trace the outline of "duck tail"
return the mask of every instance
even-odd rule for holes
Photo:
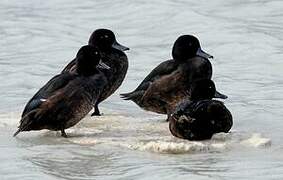
[[[139,101],[142,97],[144,92],[145,91],[139,91],[135,92],[135,91],[133,92],[120,94],[121,98],[124,100],[131,100],[135,102]]]
[[[20,132],[24,131],[28,131],[30,129],[30,125],[31,125],[36,114],[38,110],[36,110],[38,109],[34,110],[25,115],[20,121],[20,124],[17,131],[13,134],[13,137],[17,136]]]
[[[130,100],[131,98],[131,96],[132,92],[128,93],[124,93],[120,94],[120,97],[124,100]]]
[[[20,127],[13,135],[13,137],[17,136],[21,131]]]

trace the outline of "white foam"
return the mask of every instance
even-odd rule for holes
[[[152,136],[144,135],[146,136],[122,137],[91,137],[77,138],[72,140],[72,142],[84,145],[105,144],[111,146],[118,146],[129,149],[133,150],[149,152],[160,153],[180,154],[185,153],[190,153],[213,152],[222,152],[230,150],[237,149],[240,147],[251,147],[255,148],[264,147],[269,147],[271,144],[271,140],[267,138],[263,138],[260,134],[254,134],[250,137],[245,137],[241,134],[231,133],[220,133],[215,135],[211,140],[199,141],[190,141],[177,138],[170,136],[172,135],[158,136]]]
[[[203,152],[219,150],[221,150],[225,149],[225,143],[220,144],[212,143],[197,142],[193,141],[189,142],[177,142],[155,141],[151,141],[145,143],[143,142],[128,146],[130,149],[144,151],[148,151],[160,153],[171,153],[175,154],[184,153]]]
[[[248,146],[257,148],[258,147],[267,147],[271,146],[271,143],[272,145],[271,139],[263,137],[262,136],[262,135],[258,133],[253,133],[251,137],[245,140],[241,141],[241,144]]]
[[[94,145],[99,143],[101,142],[99,142],[95,139],[91,138],[93,139],[89,138],[82,138],[80,139],[73,139],[72,142],[77,144],[86,145]]]

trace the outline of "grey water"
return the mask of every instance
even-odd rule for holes
[[[151,1],[139,0],[115,0],[93,1],[59,0],[40,1],[0,0],[0,143],[0,179],[145,179],[265,179],[283,179],[283,74],[283,0],[216,0],[212,1],[200,0],[155,0]],[[213,66],[213,78],[218,89],[230,97],[224,102],[234,116],[234,126],[229,134],[217,134],[211,141],[191,142],[173,137],[168,130],[168,125],[165,121],[165,116],[143,111],[133,103],[121,100],[118,93],[132,91],[153,67],[171,57],[171,49],[174,41],[180,34],[193,34],[199,38],[203,49],[215,57],[211,62]],[[50,78],[60,72],[65,65],[74,58],[78,49],[86,43],[92,31],[98,28],[108,28],[114,31],[119,42],[131,48],[127,53],[130,65],[126,78],[122,85],[111,97],[101,104],[102,117],[87,117],[80,123],[67,131],[71,138],[61,138],[59,133],[46,131],[23,133],[16,138],[11,137],[17,127],[22,109],[31,96]]]

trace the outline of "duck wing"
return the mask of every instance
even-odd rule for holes
[[[181,73],[177,70],[175,70],[170,74],[162,76],[151,83],[145,91],[141,100],[142,102],[147,100],[153,97],[164,101],[165,103],[166,101],[166,96],[168,96],[168,94],[175,93],[176,90],[178,90],[177,87],[178,82],[180,82],[182,78],[183,78]]]
[[[26,115],[29,112],[36,108],[42,104],[42,102],[45,102],[47,98],[51,96],[53,94],[58,90],[64,87],[72,80],[78,75],[74,74],[68,73],[65,73],[57,75],[50,80],[29,100],[24,109],[22,115],[22,117]]]
[[[143,94],[144,91],[149,87],[151,83],[163,76],[171,73],[175,70],[176,70],[178,66],[174,61],[175,60],[168,60],[164,62],[163,62],[153,69],[145,78],[135,90],[129,93],[126,93],[120,94],[122,98],[123,98],[126,100],[130,100],[134,98],[138,95]]]
[[[38,129],[38,130],[43,129],[44,126],[49,119],[47,118],[50,114],[58,112],[58,109],[63,108],[64,106],[59,104],[63,104],[67,102],[61,99],[64,98],[64,90],[60,90],[55,93],[55,94],[51,96],[46,99],[40,101],[40,103],[33,103],[33,101],[29,104],[26,106],[25,110],[30,110],[24,112],[22,117],[20,121],[20,124],[17,131],[15,132],[13,136],[15,136],[22,131],[26,131]],[[56,119],[55,117],[51,119]]]
[[[65,66],[63,70],[62,69],[61,73],[70,72],[75,72],[76,70],[76,58],[74,59],[70,62],[66,65],[68,66]]]

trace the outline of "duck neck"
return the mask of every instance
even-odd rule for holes
[[[185,63],[185,60],[183,59],[177,59],[175,58],[174,60],[176,64],[181,64]]]
[[[84,77],[91,76],[92,76],[99,73],[99,70],[95,69],[90,70],[92,71],[89,70],[85,71],[87,70],[81,71],[78,69],[78,71],[77,71],[79,75],[86,76]]]

